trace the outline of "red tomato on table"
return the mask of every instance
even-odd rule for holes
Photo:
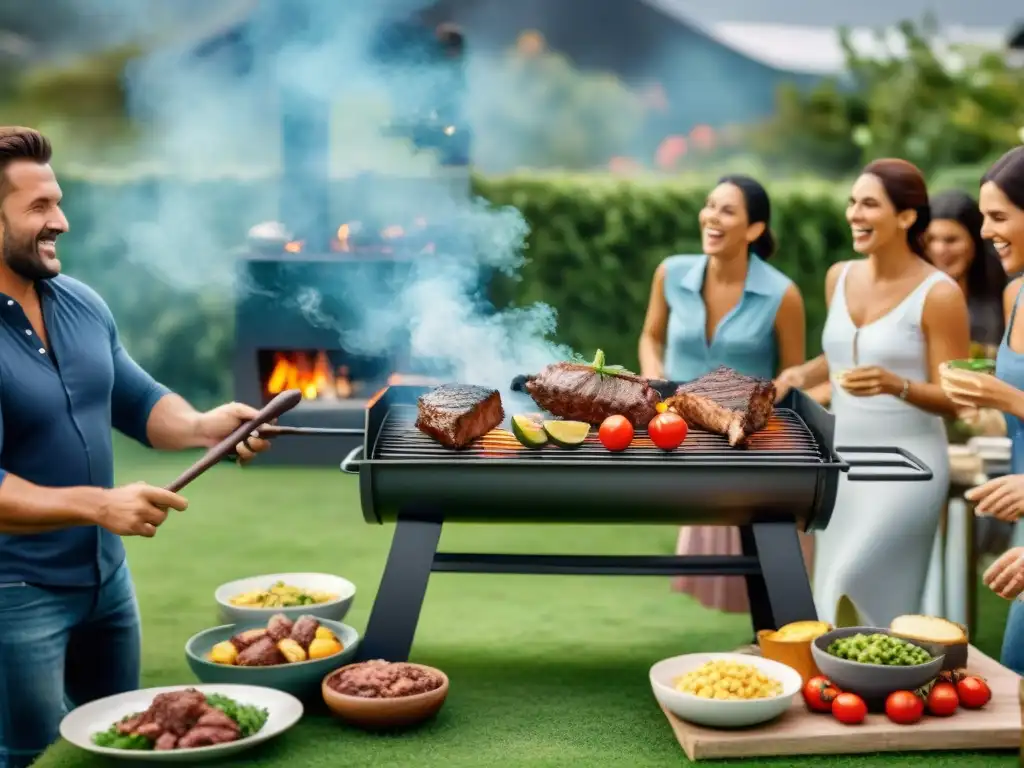
[[[672,412],[666,412],[657,415],[648,425],[648,435],[658,448],[667,451],[675,450],[684,441],[688,432],[688,425],[682,417]]]
[[[969,709],[977,709],[982,707],[990,701],[992,694],[988,685],[983,679],[973,676],[964,678],[957,683],[957,691],[960,705]]]
[[[598,436],[601,443],[610,451],[623,451],[631,444],[634,434],[633,426],[626,417],[619,415],[614,415],[605,419],[599,428]]]
[[[916,693],[904,690],[895,692],[889,695],[885,703],[885,711],[890,720],[896,724],[907,725],[918,722],[924,714],[924,702]]]
[[[840,693],[832,703],[832,715],[843,724],[854,725],[863,722],[867,715],[867,706],[861,697],[852,693]]]

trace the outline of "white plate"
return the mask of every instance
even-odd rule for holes
[[[784,664],[757,656],[735,653],[701,653],[679,656],[663,660],[652,667],[649,674],[652,690],[656,698],[664,707],[683,720],[710,727],[727,728],[745,727],[766,722],[781,715],[790,708],[793,697],[801,690],[803,683],[800,673]],[[756,667],[763,673],[782,683],[783,693],[776,697],[747,700],[715,700],[703,698],[677,691],[674,686],[675,679],[711,661],[725,660]]]
[[[131,760],[174,762],[195,762],[218,759],[244,751],[263,743],[293,727],[303,716],[303,706],[299,700],[289,694],[263,687],[225,684],[197,684],[145,689],[104,698],[74,709],[62,720],[59,733],[67,741],[84,750],[109,757]],[[123,750],[97,746],[92,740],[93,734],[108,730],[111,725],[129,715],[144,711],[158,694],[184,690],[192,687],[205,694],[220,694],[243,704],[261,707],[268,711],[268,718],[262,729],[251,737],[224,744],[188,749],[159,751]]]

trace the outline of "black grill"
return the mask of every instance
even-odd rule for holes
[[[397,522],[389,558],[360,653],[363,658],[407,659],[430,571],[635,575],[745,575],[755,629],[771,628],[792,621],[816,618],[796,531],[826,528],[831,515],[841,471],[851,480],[930,480],[932,471],[901,449],[882,447],[834,448],[834,417],[800,392],[791,393],[777,408],[768,426],[750,437],[746,446],[731,448],[724,437],[692,428],[682,446],[671,452],[660,451],[641,430],[627,451],[612,454],[599,443],[596,428],[579,448],[526,448],[506,429],[496,429],[463,450],[449,450],[415,428],[416,400],[428,387],[396,386],[386,389],[367,409],[364,442],[341,463],[344,471],[358,474],[364,519],[372,523]],[[438,553],[436,548],[444,522],[718,525],[740,526],[743,556],[589,556]]]
[[[767,427],[750,438],[747,446],[739,449],[730,447],[725,437],[695,429],[689,432],[685,441],[676,451],[668,452],[658,449],[643,430],[638,429],[629,450],[613,455],[600,443],[594,428],[582,446],[574,449],[562,449],[550,444],[540,449],[529,449],[522,445],[508,429],[497,429],[457,453],[441,445],[415,427],[416,407],[408,405],[396,405],[386,414],[371,455],[379,461],[439,460],[443,462],[457,461],[460,465],[472,462],[492,462],[496,459],[533,463],[563,462],[572,464],[602,462],[637,464],[675,465],[709,461],[739,467],[751,464],[771,463],[820,465],[829,461],[829,456],[820,449],[811,432],[795,412],[778,408]]]

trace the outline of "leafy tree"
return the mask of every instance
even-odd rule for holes
[[[905,157],[929,173],[944,166],[981,163],[1020,142],[1018,132],[1024,124],[1024,70],[1013,67],[1000,52],[960,46],[944,46],[933,23],[927,19],[920,25],[905,21],[898,26],[899,50],[893,50],[888,36],[879,31],[878,41],[891,52],[881,57],[863,55],[854,48],[848,30],[840,30],[840,40],[846,54],[847,76],[828,79],[805,93],[791,87],[779,90],[778,113],[752,133],[761,150],[779,164],[799,165],[839,174],[851,171],[866,160],[881,156]]]

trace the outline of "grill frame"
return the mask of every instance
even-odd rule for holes
[[[810,443],[787,455],[777,450],[758,450],[755,435],[749,448],[729,448],[724,438],[693,430],[686,441],[700,440],[721,446],[720,450],[662,452],[654,448],[631,448],[619,455],[586,445],[574,451],[548,447],[535,451],[523,448],[500,455],[481,456],[478,448],[452,452],[410,427],[430,452],[398,458],[380,455],[389,440],[388,423],[401,408],[414,408],[418,397],[432,387],[399,385],[388,388],[367,407],[364,445],[351,453],[341,468],[359,474],[361,504],[365,522],[379,524],[396,520],[429,498],[433,516],[448,522],[639,524],[693,524],[744,525],[797,519],[800,530],[824,530],[831,516],[841,472],[849,472],[852,465],[917,470],[919,477],[896,473],[849,477],[864,480],[929,480],[930,472],[920,461],[904,452],[896,460],[848,461],[833,449],[834,417],[801,392],[790,393],[779,406],[780,418],[792,431],[804,430]],[[894,454],[894,449],[848,449],[848,451]],[[522,488],[521,494],[494,490]],[[617,497],[628,503],[608,503]]]

